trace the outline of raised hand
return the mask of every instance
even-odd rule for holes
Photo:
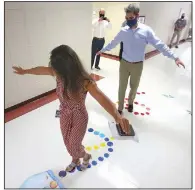
[[[13,72],[17,74],[22,75],[26,74],[25,70],[20,67],[14,66],[12,67],[14,71]]]
[[[179,59],[179,58],[175,60],[175,64],[176,63],[179,68],[181,64],[182,67],[183,65],[184,70],[185,68],[185,66],[183,62]]]

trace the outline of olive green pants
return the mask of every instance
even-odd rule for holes
[[[141,76],[143,68],[143,62],[135,63],[131,63],[121,59],[120,63],[119,76],[119,92],[118,90],[119,105],[118,110],[122,111],[124,107],[124,102],[127,85],[129,77],[130,77],[130,88],[131,88],[128,99],[129,104],[132,105],[136,96],[138,86],[139,86]]]

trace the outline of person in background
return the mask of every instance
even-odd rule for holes
[[[104,48],[96,54],[100,55],[104,52],[109,51],[114,48],[121,42],[123,42],[123,46],[122,59],[120,60],[119,79],[119,92],[118,90],[119,105],[118,110],[121,115],[124,107],[124,102],[125,94],[129,77],[131,76],[130,81],[130,88],[131,88],[128,99],[128,111],[133,113],[133,103],[136,96],[137,91],[142,73],[143,67],[143,63],[145,56],[145,48],[148,43],[152,45],[166,56],[174,60],[177,66],[182,65],[185,69],[185,67],[181,60],[169,49],[167,45],[160,40],[155,34],[153,30],[148,26],[144,24],[138,22],[139,14],[139,6],[136,4],[130,4],[126,9],[125,7],[127,26],[123,27],[120,31],[110,43]]]
[[[185,18],[185,13],[183,13],[181,17],[182,18],[180,18],[175,22],[175,26],[173,35],[170,42],[170,48],[172,48],[173,42],[173,41],[177,35],[177,37],[176,46],[174,47],[178,48],[179,43],[182,31],[185,27],[187,23],[186,19]]]
[[[112,27],[112,26],[109,19],[106,17],[105,16],[105,10],[101,8],[99,12],[99,18],[94,20],[92,24],[93,30],[92,50],[91,57],[91,69],[93,68],[95,57],[97,52],[101,50],[103,48],[105,41],[105,30],[107,29],[111,29]],[[97,55],[95,63],[95,68],[98,70],[100,70],[99,64],[100,60],[100,56],[98,55]]]
[[[123,59],[122,58],[123,46],[123,42],[120,42],[120,47],[119,56],[119,60]],[[125,27],[127,22],[126,21],[126,20],[123,22],[121,27]]]
[[[72,158],[72,163],[65,170],[69,172],[75,169],[80,163],[80,158],[83,158],[83,162],[81,166],[81,170],[85,170],[88,166],[91,155],[86,152],[84,147],[82,144],[83,139],[86,132],[88,121],[88,113],[86,109],[85,102],[86,96],[88,91],[92,95],[107,112],[111,114],[117,123],[119,123],[122,129],[125,133],[130,134],[129,127],[129,121],[125,118],[120,115],[117,110],[114,103],[98,88],[95,82],[91,77],[85,70],[78,56],[75,51],[66,45],[61,45],[52,50],[50,57],[50,63],[48,67],[41,66],[29,69],[22,69],[24,68],[13,66],[14,73],[21,75],[47,75],[56,77],[56,92],[60,102],[60,127],[64,142],[68,152]]]

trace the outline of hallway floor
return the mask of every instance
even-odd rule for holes
[[[91,167],[84,172],[80,172],[77,168],[73,173],[64,174],[63,170],[70,163],[71,159],[67,152],[62,139],[59,123],[59,118],[55,118],[55,113],[59,106],[59,100],[53,101],[5,124],[5,188],[14,188],[24,187],[37,188],[57,187],[72,188],[191,188],[191,182],[191,106],[191,43],[187,42],[180,45],[179,49],[172,49],[178,54],[185,65],[187,69],[178,68],[173,61],[160,54],[145,61],[143,73],[134,106],[134,113],[128,113],[126,109],[123,114],[130,120],[137,135],[138,141],[132,140],[118,140],[113,138],[107,121],[114,121],[93,98],[88,94],[86,104],[89,114],[89,119],[88,130],[85,137],[83,143],[88,151],[92,154]],[[93,70],[93,73],[105,77],[97,82],[100,89],[117,105],[119,68],[119,62],[105,58],[101,58],[100,66],[102,70],[98,71]],[[126,96],[128,98],[129,87]],[[28,178],[30,179],[24,183]]]

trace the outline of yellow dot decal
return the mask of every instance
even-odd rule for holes
[[[87,151],[91,151],[93,149],[89,146],[87,147],[86,148]]]
[[[110,140],[114,140],[114,137],[111,137]]]
[[[104,142],[100,144],[101,147],[105,147],[106,146],[106,142],[105,144]]]
[[[99,146],[95,145],[94,148],[96,150],[100,149],[99,148]]]

